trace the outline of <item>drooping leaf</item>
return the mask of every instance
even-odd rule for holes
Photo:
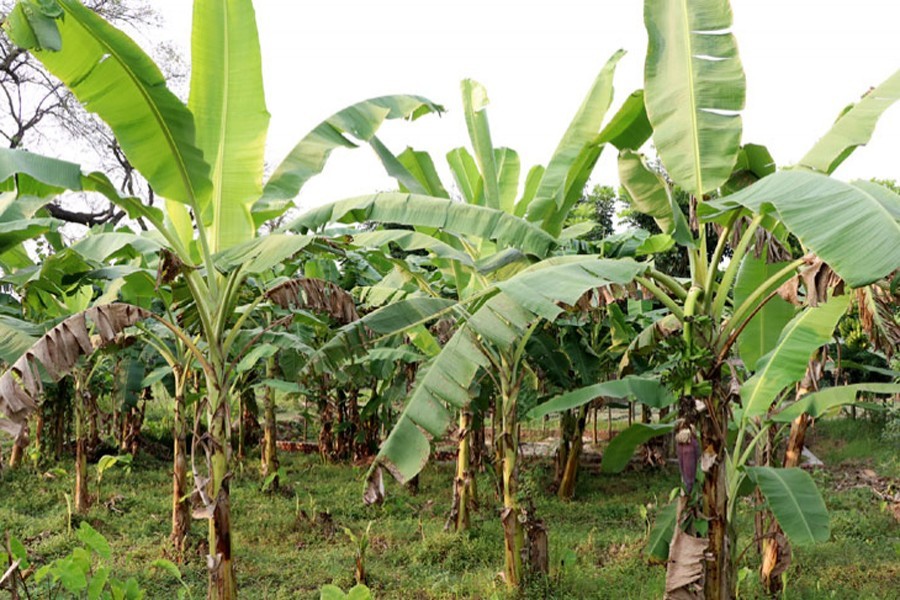
[[[70,371],[80,357],[91,353],[97,349],[112,342],[121,331],[141,320],[151,317],[151,313],[140,307],[121,303],[93,307],[69,317],[47,332],[0,377],[0,411],[16,426],[20,427],[37,406],[36,400],[42,389],[40,365],[51,378],[58,379]],[[93,331],[97,336],[99,346],[95,346],[87,322],[92,324]]]
[[[359,143],[371,140],[385,120],[394,119],[414,120],[426,114],[443,112],[443,108],[427,99],[419,96],[396,95],[375,98],[352,105],[336,113],[315,128],[300,141],[276,169],[265,185],[262,198],[254,205],[252,211],[257,226],[283,213],[308,180],[322,171],[331,152],[337,148],[355,148]]]
[[[648,119],[644,102],[644,90],[637,90],[628,97],[617,112],[606,125],[598,136],[598,142],[603,143],[609,143],[620,150],[630,150],[637,151],[651,137],[652,129]]]
[[[404,166],[411,176],[415,178],[424,189],[424,194],[439,197],[450,197],[443,185],[440,179],[433,161],[427,152],[416,151],[411,148],[408,148],[396,158]],[[402,191],[414,191],[410,189]]]
[[[831,128],[800,161],[799,165],[830,175],[858,147],[868,143],[882,114],[900,98],[900,69],[879,86],[867,92],[860,101],[844,110]]]
[[[809,473],[799,468],[746,467],[747,474],[755,480],[780,526],[791,542],[797,545],[803,545],[827,541],[830,536],[829,516],[821,495]]]
[[[372,220],[381,222],[438,228],[454,233],[495,241],[504,246],[513,247],[542,258],[556,242],[554,238],[533,224],[499,210],[469,205],[443,198],[399,193],[382,193],[339,201],[309,210],[285,228],[305,233],[333,222],[360,223]]]
[[[217,267],[225,272],[240,268],[245,274],[256,274],[264,272],[287,260],[300,252],[312,242],[312,237],[275,233],[265,235],[231,247],[215,256],[214,261]]]
[[[420,232],[396,229],[387,229],[370,232],[355,233],[352,237],[352,243],[358,247],[373,248],[387,246],[391,244],[395,244],[405,251],[426,250],[438,257],[456,261],[467,266],[475,266],[469,255],[434,237]]]
[[[882,205],[885,209],[896,221],[900,222],[900,195],[884,186],[874,182],[865,180],[857,180],[850,184],[862,190],[868,194],[876,201]]]
[[[874,195],[866,189],[839,181],[817,173],[793,170],[779,172],[764,178],[741,192],[721,199],[701,204],[698,210],[704,220],[714,220],[725,212],[742,206],[756,213],[769,214],[775,217],[808,248],[820,257],[851,287],[860,287],[873,282],[897,269],[900,264],[900,224]]]
[[[0,361],[10,364],[16,361],[25,351],[29,349],[44,332],[38,325],[6,315],[0,315]]]
[[[265,294],[273,303],[283,308],[303,308],[327,314],[341,324],[351,323],[359,319],[354,298],[346,291],[332,282],[310,277],[304,277],[285,281],[268,290]]]
[[[686,219],[680,208],[674,201],[667,184],[660,174],[653,172],[647,165],[642,155],[631,151],[624,151],[619,154],[618,164],[620,180],[628,195],[630,206],[635,210],[652,217],[662,232],[672,235],[681,245],[690,245],[692,240]]]
[[[4,190],[10,191],[16,189],[11,177],[24,175],[47,186],[41,190],[26,187],[19,190],[20,195],[37,195],[42,197],[59,193],[65,190],[81,190],[81,168],[77,164],[47,157],[23,150],[0,148],[0,184]]]
[[[599,259],[595,256],[570,256],[547,259],[495,286],[501,292],[487,299],[456,332],[437,357],[420,372],[409,400],[395,427],[382,446],[374,465],[384,465],[399,481],[407,481],[421,470],[430,455],[430,441],[426,434],[435,437],[442,436],[453,421],[447,406],[458,409],[467,406],[471,399],[469,388],[478,370],[490,364],[481,347],[485,343],[503,349],[512,347],[538,319],[554,320],[562,311],[561,303],[572,305],[588,290],[613,284],[625,285],[647,268],[642,264],[626,260]]]
[[[831,340],[834,329],[842,315],[846,312],[850,299],[849,294],[832,298],[826,303],[814,308],[807,308],[792,319],[783,329],[774,348],[760,358],[756,366],[754,375],[742,385],[740,391],[745,417],[763,416],[767,413],[772,403],[785,387],[792,385],[801,379],[805,373],[811,356],[817,349]]]
[[[672,405],[676,399],[658,380],[636,376],[628,376],[621,379],[604,382],[580,388],[555,397],[533,408],[528,414],[528,418],[535,419],[554,412],[559,412],[578,407],[602,397],[623,398],[638,402],[657,409]]]
[[[668,423],[635,423],[620,432],[611,440],[604,453],[601,464],[601,468],[604,473],[619,473],[624,470],[637,448],[651,439],[671,432],[674,428],[674,424]]]
[[[858,394],[865,392],[876,394],[900,394],[900,384],[884,383],[860,383],[826,388],[819,391],[810,393],[773,416],[772,420],[776,422],[791,422],[802,414],[806,414],[814,418],[821,417],[833,409],[841,406],[855,404]]]
[[[729,178],[739,150],[742,127],[739,111],[744,108],[745,80],[734,36],[731,32],[732,12],[728,0],[646,0],[643,13],[649,41],[645,70],[645,103],[657,151],[671,178],[681,187],[698,198],[718,187]]]

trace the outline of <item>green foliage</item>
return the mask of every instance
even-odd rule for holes
[[[112,559],[112,551],[105,537],[98,532],[83,520],[75,533],[77,538],[85,547],[77,547],[68,554],[35,570],[34,583],[51,597],[59,587],[75,597],[84,596],[90,600],[141,600],[145,595],[134,576],[123,581],[111,576],[111,568],[106,564]]]
[[[358,584],[345,593],[339,587],[332,585],[327,585],[322,587],[320,591],[320,600],[374,600],[375,597],[366,585]]]

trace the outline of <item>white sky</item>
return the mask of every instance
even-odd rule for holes
[[[430,152],[442,169],[446,151],[468,143],[459,96],[459,81],[468,76],[486,85],[490,98],[489,116],[494,144],[518,150],[524,169],[546,163],[597,73],[611,54],[621,47],[629,52],[618,65],[613,112],[628,94],[641,86],[646,41],[640,0],[458,0],[451,2],[396,0],[256,0],[268,106],[272,117],[267,158],[273,166],[314,126],[341,108],[365,98],[395,93],[419,93],[449,109],[441,119],[430,116],[384,128],[382,138],[396,153],[408,145]],[[739,49],[747,77],[747,104],[744,114],[744,141],[767,145],[780,166],[797,161],[828,128],[841,109],[900,68],[900,3],[883,0],[732,0]],[[334,153],[325,173],[308,183],[298,200],[300,208],[395,187],[368,148]],[[869,146],[858,150],[835,174],[844,179],[879,177],[900,179],[900,107],[894,107],[883,117]],[[155,0],[168,23],[164,32],[188,53],[192,3],[184,0]],[[614,153],[603,156],[592,181],[616,184]]]

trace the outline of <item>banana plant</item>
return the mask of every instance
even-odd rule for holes
[[[415,118],[440,108],[422,97],[394,96],[364,102],[335,115],[302,140],[263,186],[263,164],[268,115],[264,99],[260,47],[251,0],[197,0],[194,4],[191,89],[188,104],[182,103],[167,87],[158,67],[131,39],[75,0],[20,0],[3,26],[14,43],[28,50],[88,108],[109,124],[127,158],[165,201],[165,211],[143,205],[133,198],[121,198],[101,173],[83,174],[78,166],[17,152],[14,169],[19,197],[34,183],[59,189],[101,191],[134,218],[142,218],[154,227],[167,251],[167,273],[185,280],[196,313],[203,350],[172,322],[205,374],[208,403],[208,480],[202,494],[206,502],[199,516],[210,519],[209,593],[211,598],[234,598],[237,593],[231,544],[229,480],[229,417],[230,363],[236,337],[254,305],[240,315],[235,313],[240,286],[248,276],[301,251],[311,240],[300,236],[258,236],[258,223],[282,214],[305,181],[320,171],[333,148],[351,146],[372,136],[385,119]]]
[[[688,250],[691,280],[685,284],[653,269],[640,281],[681,325],[679,359],[673,363],[668,379],[679,399],[676,439],[684,471],[699,470],[703,488],[698,493],[686,494],[680,503],[672,550],[667,575],[667,591],[688,597],[727,598],[734,596],[733,484],[744,447],[729,448],[727,434],[732,417],[729,369],[725,366],[738,340],[747,359],[766,355],[783,333],[776,324],[792,317],[794,311],[770,304],[781,285],[802,267],[809,278],[805,293],[810,305],[826,301],[827,276],[815,281],[815,261],[824,261],[848,287],[862,287],[883,277],[900,266],[900,229],[891,209],[899,199],[886,189],[844,183],[828,176],[855,148],[867,141],[880,114],[900,96],[897,73],[847,111],[795,169],[776,171],[763,147],[741,143],[745,81],[735,39],[730,30],[733,15],[727,0],[645,0],[644,17],[649,43],[645,69],[645,102],[654,142],[668,179],[650,168],[646,160],[635,152],[620,152],[619,174],[636,210],[652,216],[666,235]],[[791,256],[780,265],[754,265],[748,257],[754,245],[783,251],[794,242],[807,257]],[[671,182],[691,194],[690,214],[685,216],[673,200]],[[707,243],[713,221],[719,229],[718,240],[710,252]],[[769,410],[762,399],[752,410]],[[731,249],[728,265],[722,265],[726,249]],[[744,287],[735,287],[741,269]]]
[[[369,487],[381,488],[380,468],[386,469],[403,484],[414,478],[426,464],[431,451],[431,440],[446,435],[453,424],[452,410],[465,411],[472,404],[471,386],[482,374],[492,380],[499,393],[498,404],[502,425],[498,434],[502,456],[501,484],[505,543],[505,576],[509,586],[519,586],[526,574],[527,561],[522,555],[540,535],[540,529],[530,517],[517,492],[518,407],[523,384],[531,369],[527,366],[525,349],[534,329],[544,321],[554,321],[563,311],[562,305],[574,305],[586,292],[599,288],[628,285],[648,269],[646,265],[630,260],[603,259],[595,255],[552,257],[539,262],[504,280],[493,283],[481,292],[459,301],[440,298],[414,297],[388,305],[370,313],[343,329],[310,359],[311,368],[336,370],[372,345],[441,318],[449,317],[458,321],[458,326],[437,354],[420,370],[406,405],[372,465],[368,481]]]
[[[613,99],[612,83],[615,67],[625,52],[619,51],[601,69],[546,167],[534,166],[520,184],[521,167],[517,152],[508,148],[495,148],[488,123],[486,89],[476,81],[464,80],[461,85],[465,121],[472,149],[456,148],[445,157],[463,202],[452,201],[447,186],[441,181],[430,155],[410,148],[396,156],[375,136],[370,142],[389,174],[397,180],[401,191],[348,200],[311,210],[286,227],[305,233],[335,222],[354,223],[372,221],[413,226],[413,231],[385,230],[352,234],[355,245],[373,248],[394,244],[407,251],[427,249],[442,276],[435,282],[413,272],[408,264],[398,263],[390,276],[392,280],[417,280],[423,293],[437,297],[443,289],[460,301],[479,296],[484,290],[558,251],[562,241],[576,233],[562,231],[567,216],[582,195],[584,187],[603,149],[608,145],[624,148],[637,148],[648,138],[649,130],[641,92],[630,95],[613,117],[604,123]],[[459,413],[457,472],[452,512],[457,515],[456,528],[466,528],[467,511],[458,508],[470,504],[466,496],[471,476],[469,445],[473,416],[467,408]]]

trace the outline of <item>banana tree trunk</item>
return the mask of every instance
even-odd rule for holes
[[[570,450],[573,444],[575,425],[575,419],[571,409],[560,413],[559,418],[559,436],[560,440],[557,449],[554,462],[554,479],[551,485],[550,491],[557,494],[562,484]]]
[[[25,449],[29,443],[29,427],[27,421],[15,439],[11,451],[9,463],[9,468],[16,468],[21,465]]]
[[[583,448],[583,437],[587,422],[588,407],[584,406],[579,409],[579,413],[574,424],[574,429],[557,495],[561,500],[570,500],[574,498],[577,475]]]
[[[229,414],[230,406],[228,395],[222,390],[226,387],[218,382],[209,382],[210,403],[209,426],[209,442],[210,480],[208,488],[209,497],[213,500],[214,508],[209,524],[209,555],[207,559],[209,574],[208,600],[234,600],[237,596],[237,586],[233,562],[231,532],[229,473],[231,435]]]
[[[471,461],[471,435],[472,415],[470,411],[460,411],[459,420],[459,434],[456,476],[454,480],[452,505],[449,517],[445,529],[452,528],[457,531],[467,530],[470,526],[470,510],[472,503],[471,495],[473,475]]]
[[[76,374],[75,393],[75,440],[76,446],[75,471],[74,510],[78,513],[85,513],[89,507],[89,497],[87,483],[87,424],[86,414],[87,393],[85,389],[85,384],[80,374]]]
[[[525,532],[521,518],[522,512],[517,495],[518,487],[517,461],[519,441],[517,415],[517,406],[518,386],[509,381],[505,374],[501,374],[501,396],[500,400],[501,422],[501,430],[498,441],[501,459],[503,508],[501,515],[501,520],[504,532],[505,544],[505,573],[507,585],[511,588],[518,588],[523,579],[523,552],[525,544]]]
[[[264,478],[277,473],[279,465],[277,455],[277,438],[275,404],[275,392],[271,387],[267,386],[265,390],[264,401],[264,412],[265,418],[263,442],[261,462],[262,472]],[[279,483],[277,475],[272,483],[273,489],[277,489]]]
[[[173,492],[172,515],[172,529],[170,538],[174,546],[178,558],[183,557],[186,541],[190,531],[191,511],[189,500],[186,496],[190,493],[187,486],[187,468],[186,439],[187,427],[185,419],[185,400],[183,390],[175,396],[173,440]]]
[[[734,563],[732,554],[734,541],[729,534],[729,527],[727,509],[727,483],[726,460],[727,408],[726,399],[714,396],[708,403],[708,409],[700,414],[701,436],[701,466],[705,474],[702,491],[703,505],[703,516],[708,524],[708,559],[706,563],[704,592],[706,600],[729,600],[735,597],[736,581],[733,572]]]
[[[275,398],[275,390],[267,384],[264,395],[264,415],[265,419],[263,437],[262,455],[261,457],[263,478],[267,477],[277,472],[279,467],[277,455],[277,428]],[[278,378],[278,367],[275,357],[273,356],[268,359],[266,364],[267,378],[271,380]],[[272,483],[273,489],[277,489],[279,483],[277,475]]]

